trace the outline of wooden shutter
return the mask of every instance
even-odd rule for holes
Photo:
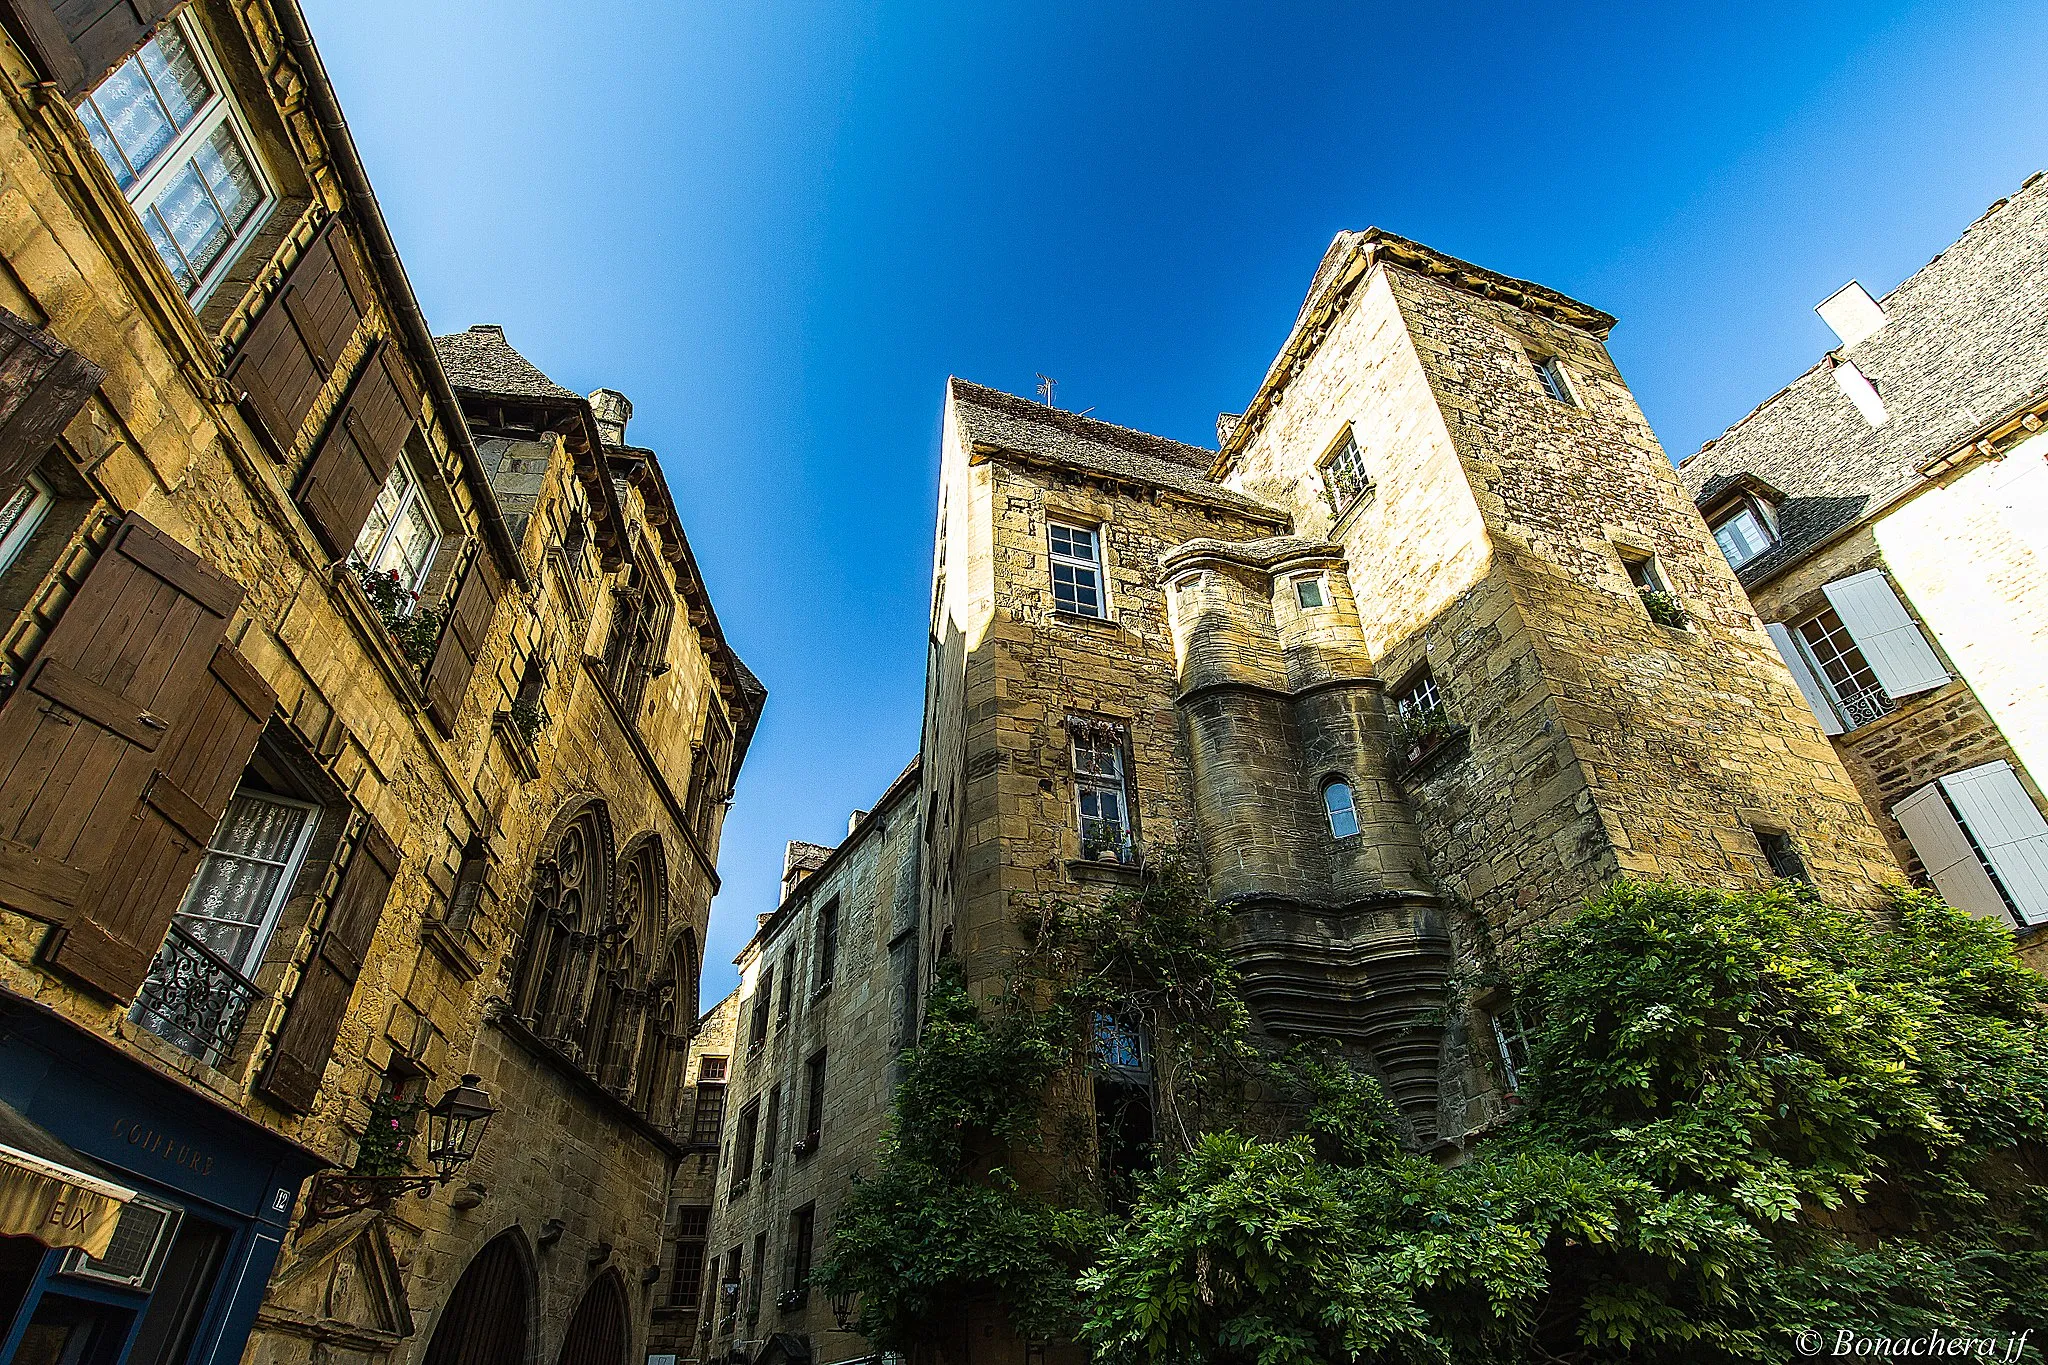
[[[1824,585],[1823,591],[1888,694],[1896,699],[1943,685],[1950,677],[1891,587],[1882,570],[1873,569]]]
[[[261,1085],[272,1098],[301,1113],[311,1109],[344,1016],[401,862],[401,852],[373,817],[365,816],[365,824],[333,900],[317,948],[309,961],[288,1010]]]
[[[1806,700],[1827,735],[1841,734],[1844,728],[1827,691],[1805,659],[1788,628],[1783,624],[1769,623],[1766,629],[1799,690]]]
[[[141,808],[158,772],[185,739],[181,724],[212,696],[206,679],[230,617],[242,601],[243,589],[136,514],[123,521],[15,690],[0,707],[0,903],[51,923],[68,923],[81,907],[87,882],[132,822],[157,818]]]
[[[102,368],[5,309],[0,307],[0,499],[16,488],[84,405],[105,374]]]
[[[501,590],[487,550],[480,546],[454,602],[447,625],[443,630],[426,676],[426,693],[430,714],[444,732],[451,732],[490,628]]]
[[[2030,925],[2048,922],[2048,825],[2008,763],[1999,760],[1943,777],[1940,781],[1953,807],[1998,878],[2020,918]]]
[[[368,287],[339,218],[331,220],[303,253],[239,347],[226,375],[265,427],[272,444],[281,451],[290,449],[315,401],[356,330],[368,301]]]
[[[223,643],[216,650],[193,704],[167,737],[137,809],[114,833],[105,859],[88,884],[77,918],[57,932],[44,955],[54,965],[119,1000],[131,1000],[142,983],[275,706],[275,694],[233,646]]]
[[[182,0],[0,0],[0,9],[46,75],[73,101],[80,99],[146,42],[159,23],[182,4]]]
[[[1941,895],[1954,907],[2010,926],[2013,920],[2004,900],[1951,809],[1938,781],[1921,788],[1895,805],[1892,812]]]
[[[365,358],[340,409],[335,414],[300,483],[297,500],[323,545],[338,559],[349,554],[414,424],[417,399],[388,343],[379,343]]]

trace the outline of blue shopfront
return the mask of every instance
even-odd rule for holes
[[[108,1042],[21,998],[0,991],[0,1099],[11,1123],[68,1153],[89,1174],[132,1190],[104,1256],[47,1246],[23,1236],[0,1237],[0,1365],[231,1365],[240,1358],[303,1180],[323,1163],[317,1156],[131,1058]]]

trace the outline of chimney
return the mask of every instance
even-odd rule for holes
[[[1817,306],[1816,311],[1837,335],[1843,348],[1853,347],[1886,325],[1888,319],[1882,308],[1857,281],[1852,280]]]
[[[851,812],[848,822],[848,834],[850,835],[854,833],[863,819],[867,816],[868,811],[857,809]]]
[[[613,389],[601,388],[589,394],[589,401],[602,439],[607,445],[624,446],[626,428],[633,411],[632,403],[621,393]]]
[[[471,325],[468,329],[470,332],[490,335],[500,340],[504,340],[504,331],[502,326],[498,324],[483,323]]]
[[[1243,419],[1243,413],[1219,413],[1216,420],[1216,435],[1219,447],[1226,444]]]

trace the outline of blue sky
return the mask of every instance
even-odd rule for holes
[[[913,753],[918,733],[940,402],[948,373],[1027,394],[1038,371],[1058,377],[1060,405],[1200,444],[1253,392],[1332,233],[1377,224],[1489,267],[1540,281],[1620,316],[1609,346],[1673,457],[1690,452],[1816,360],[1830,339],[1811,307],[1851,276],[1888,291],[2048,158],[2048,118],[2019,54],[2048,47],[2048,6],[2033,3],[1621,6],[842,4],[401,0],[302,0],[428,317],[438,332],[491,320],[559,383],[620,388],[636,402],[633,438],[659,450],[728,635],[772,690],[725,835],[704,999],[730,988],[730,958],[775,898],[784,841],[835,842]]]

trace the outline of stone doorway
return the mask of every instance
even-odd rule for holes
[[[587,1290],[571,1319],[558,1360],[558,1365],[624,1365],[629,1332],[627,1300],[618,1275],[615,1271],[601,1277]]]
[[[522,1365],[527,1359],[529,1305],[531,1298],[527,1269],[515,1233],[508,1231],[487,1244],[464,1271],[437,1325],[423,1365]]]

